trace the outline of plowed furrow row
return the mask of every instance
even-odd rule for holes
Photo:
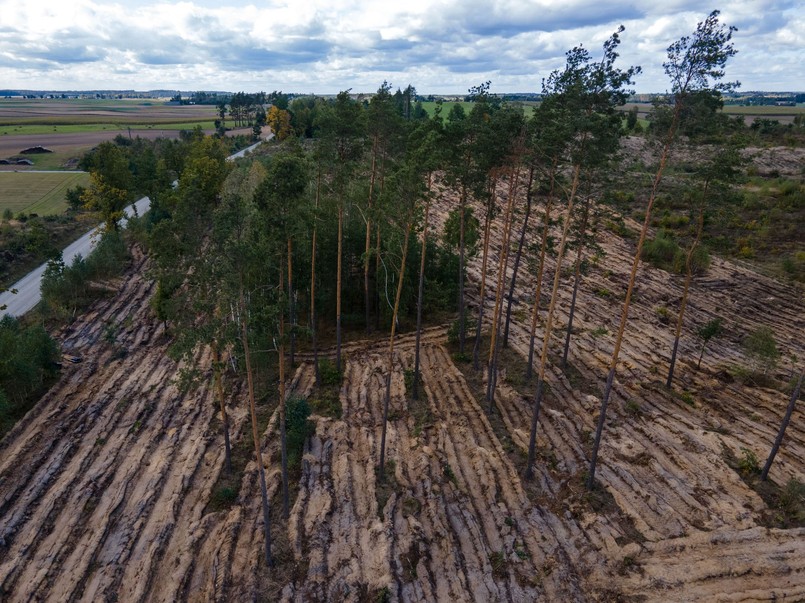
[[[116,431],[104,446],[103,453],[116,460],[116,465],[99,467],[91,464],[87,473],[99,480],[108,480],[109,484],[99,487],[99,492],[105,491],[119,481],[125,482],[127,497],[116,506],[114,515],[108,513],[103,496],[87,505],[81,494],[82,490],[77,491],[74,501],[62,510],[69,519],[71,509],[84,509],[85,514],[73,512],[74,519],[60,522],[53,534],[52,544],[63,563],[76,569],[87,568],[70,574],[56,574],[53,584],[45,587],[61,593],[70,593],[79,597],[100,565],[99,573],[120,571],[133,537],[140,528],[139,523],[147,518],[152,503],[150,498],[159,488],[165,466],[160,450],[163,438],[161,417],[155,410],[160,401],[166,405],[168,414],[182,415],[174,390],[162,391],[162,381],[151,382],[159,391],[153,399],[141,397],[142,407],[134,415],[124,438],[122,430]],[[134,396],[136,392],[123,389],[120,394]],[[151,488],[140,487],[140,481],[151,484]],[[45,549],[42,553],[48,556],[55,554]]]
[[[466,498],[466,504],[471,516],[476,518],[487,558],[479,562],[483,566],[502,557],[508,561],[506,590],[498,591],[498,596],[509,596],[517,600],[524,596],[537,597],[534,584],[521,585],[522,577],[516,559],[523,562],[524,575],[534,576],[534,571],[545,571],[546,559],[562,554],[560,544],[554,540],[549,526],[536,515],[527,511],[529,506],[516,471],[508,462],[504,452],[485,416],[443,348],[439,346],[427,346],[424,351],[423,373],[432,411],[441,418],[438,434],[440,449],[443,449],[459,490]],[[544,584],[547,596],[570,596],[569,585],[562,586],[546,577]],[[491,513],[485,509],[495,509]],[[551,588],[559,589],[552,593]]]
[[[114,395],[104,389],[99,394],[99,412],[93,414],[97,422],[84,425],[89,431],[85,434],[79,429],[62,443],[72,445],[76,451],[67,463],[54,471],[52,480],[30,485],[41,487],[41,492],[29,492],[17,499],[16,504],[21,511],[9,514],[13,517],[24,513],[25,524],[12,524],[16,532],[9,552],[9,560],[3,567],[9,570],[21,568],[20,558],[28,559],[32,568],[39,564],[32,560],[37,556],[44,562],[58,553],[50,548],[57,545],[59,551],[66,543],[65,535],[74,527],[83,525],[82,510],[92,506],[97,495],[104,491],[104,486],[115,472],[124,448],[133,445],[132,427],[149,413],[150,404],[145,397],[132,398],[130,375],[121,371],[110,375],[111,383],[118,387]],[[43,526],[57,527],[47,535],[42,533]],[[153,372],[163,377],[157,365],[152,365]],[[121,406],[120,401],[130,398],[134,401]],[[54,501],[62,501],[63,505],[55,506]],[[27,588],[32,587],[28,581],[23,581]],[[31,501],[42,501],[38,504],[30,504]],[[0,569],[0,576],[6,571]]]
[[[706,600],[711,601],[738,601],[801,600],[805,595],[805,582],[800,578],[805,570],[805,530],[767,530],[763,528],[754,528],[741,531],[723,531],[697,534],[689,537],[649,544],[635,556],[636,565],[622,580],[624,594],[640,595],[650,601]]]

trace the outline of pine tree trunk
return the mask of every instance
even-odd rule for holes
[[[533,178],[535,169],[533,164],[529,171],[529,177],[526,195],[526,209],[515,258],[512,277],[510,283],[507,305],[505,325],[503,340],[502,344],[504,348],[508,347],[508,341],[514,292],[520,263],[530,216],[533,194],[531,189],[533,182]]]
[[[498,342],[498,335],[502,310],[503,293],[508,263],[511,229],[513,218],[513,208],[519,177],[519,165],[512,168],[510,175],[510,182],[508,199],[503,224],[503,231],[501,241],[501,251],[499,261],[494,310],[492,318],[492,329],[490,337],[490,350],[488,362],[486,400],[489,406],[489,413],[493,412],[494,406],[494,394],[496,382],[496,365]]]
[[[368,196],[365,237],[364,279],[365,322],[365,329],[368,336],[370,331],[370,303],[369,284],[371,237],[371,214],[373,203],[373,194],[376,175],[377,135],[375,135],[372,147],[372,155],[370,179]]]
[[[668,135],[665,142],[647,206],[644,220],[634,257],[625,299],[623,304],[620,322],[610,363],[609,372],[602,400],[591,457],[586,485],[588,490],[592,490],[595,483],[595,474],[598,452],[605,422],[609,399],[613,384],[624,333],[627,322],[630,304],[643,247],[650,222],[652,209],[656,199],[663,172],[668,159],[678,123],[681,109],[681,103],[677,102]]]
[[[269,504],[259,437],[256,410],[253,370],[251,360],[248,336],[247,316],[243,290],[242,280],[239,289],[239,302],[241,314],[241,339],[244,350],[247,375],[247,380],[255,458],[258,471],[261,491],[265,541],[264,546],[265,561],[269,567],[273,567],[273,560],[271,554],[271,544],[270,523]]]
[[[574,282],[573,291],[569,314],[566,336],[561,365],[563,370],[567,368],[567,361],[574,317],[578,290],[581,278],[581,267],[587,226],[589,217],[590,203],[590,199],[587,198],[585,205],[579,239],[579,247],[577,251],[577,255],[574,272]]]
[[[315,304],[316,266],[317,234],[317,217],[314,212],[314,219],[312,236],[311,257],[311,275],[310,298],[310,324],[312,339],[314,365],[315,381],[317,387],[321,386],[318,356],[317,335]],[[318,212],[321,177],[321,172],[319,171],[317,179],[316,195],[315,200],[315,212]]]
[[[281,463],[282,483],[283,517],[287,520],[289,513],[288,475],[287,460],[286,414],[285,395],[285,364],[284,327],[285,323],[284,318],[284,311],[280,310],[279,335],[279,349],[278,353],[279,359],[279,416],[281,443]],[[282,300],[283,292],[283,270],[282,263],[280,263],[279,292],[280,300]],[[290,253],[291,243],[290,238],[288,241],[288,248]]]
[[[545,262],[545,257],[547,249],[547,243],[550,226],[550,215],[552,207],[553,194],[555,182],[555,173],[557,164],[556,160],[553,164],[551,174],[551,185],[545,208],[544,225],[542,235],[538,270],[536,282],[536,289],[534,302],[532,312],[532,318],[530,327],[528,360],[526,368],[525,380],[530,380],[533,373],[533,362],[536,328],[539,317],[539,307],[541,295],[541,291]]]
[[[671,389],[673,380],[675,365],[682,327],[689,294],[689,290],[692,277],[692,260],[693,254],[698,246],[700,241],[703,229],[703,218],[704,208],[700,207],[697,223],[697,231],[695,239],[687,253],[685,265],[686,273],[679,313],[675,330],[675,336],[666,384],[666,388]],[[709,182],[705,182],[704,194],[706,197]]]
[[[533,465],[535,460],[536,442],[536,432],[541,403],[548,352],[559,285],[561,277],[562,262],[568,234],[572,218],[572,213],[579,182],[580,166],[576,165],[574,169],[573,180],[560,242],[557,254],[553,285],[548,312],[545,323],[539,372],[532,419],[532,428],[529,440],[529,453],[525,475],[529,480],[533,475]]]
[[[412,389],[412,396],[414,400],[419,400],[420,358],[420,346],[422,323],[422,315],[425,267],[429,218],[430,194],[432,174],[428,174],[428,192],[426,200],[421,249],[420,267],[418,287],[417,310],[417,320],[415,344],[415,356],[414,373]]]
[[[803,380],[805,376],[805,370],[800,375],[797,385],[793,392],[779,431],[769,456],[761,474],[761,480],[766,481],[772,464],[782,442],[785,432],[794,410],[795,405],[799,397]]]
[[[492,197],[487,208],[484,225],[484,238],[483,247],[480,292],[478,310],[478,315],[474,345],[473,350],[473,365],[475,371],[479,370],[479,353],[482,329],[483,318],[485,303],[486,276],[487,270],[491,216],[493,209],[494,197]]]
[[[221,360],[221,356],[216,343],[214,343],[212,349],[214,368],[214,388],[220,404],[222,426],[224,438],[225,452],[225,470],[227,475],[231,475],[232,471],[231,460],[231,447],[230,442],[228,418],[222,381]]]
[[[380,455],[380,462],[378,471],[379,481],[383,482],[385,479],[385,449],[387,429],[388,412],[390,401],[390,389],[393,366],[394,342],[399,305],[402,289],[409,241],[412,224],[411,215],[409,214],[406,226],[402,257],[392,318],[389,343],[389,351],[388,370],[386,378],[386,382]]]
[[[293,272],[292,247],[292,242],[289,237],[287,244],[288,244],[288,294],[289,316],[289,327],[290,325],[289,340],[290,345],[289,354],[289,359],[290,367],[293,368],[295,364],[295,345],[296,341],[295,334],[296,321],[295,298],[293,287],[293,281],[292,276]]]
[[[379,278],[381,262],[380,252],[381,246],[381,236],[379,226],[375,230],[375,237],[376,241],[375,246],[375,293],[374,297],[375,313],[375,330],[380,331],[381,298],[379,286]]]
[[[378,223],[375,229],[376,236],[375,253],[376,258],[375,265],[375,294],[374,298],[375,310],[375,330],[380,331],[380,312],[381,302],[378,281],[380,270],[381,260],[380,256],[381,248],[381,239],[380,224]],[[385,177],[386,146],[382,146],[379,176],[379,195],[382,195],[384,189]]]
[[[337,270],[336,312],[336,369],[340,374],[341,368],[341,345],[342,341],[341,324],[341,308],[342,286],[342,259],[343,237],[343,207],[339,204],[338,211]]]
[[[465,345],[465,314],[464,291],[465,248],[465,216],[466,194],[466,187],[463,187],[460,202],[460,222],[459,245],[459,342],[459,354],[463,354]]]

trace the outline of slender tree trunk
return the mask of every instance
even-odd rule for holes
[[[511,171],[508,199],[503,224],[503,229],[496,287],[495,304],[492,319],[492,329],[490,337],[490,349],[488,361],[487,382],[487,392],[486,397],[490,414],[494,409],[494,395],[496,380],[498,337],[502,307],[504,284],[506,280],[513,214],[513,208],[519,177],[519,166],[516,162]]]
[[[371,237],[371,214],[373,203],[373,194],[376,175],[377,135],[375,135],[372,147],[372,157],[367,209],[365,237],[364,279],[365,322],[365,327],[367,335],[370,333],[370,303],[369,284]]]
[[[253,439],[256,463],[258,471],[261,491],[265,541],[264,546],[265,561],[269,567],[273,567],[273,560],[271,554],[271,542],[270,527],[269,506],[263,461],[261,452],[256,411],[254,380],[248,338],[247,316],[243,290],[242,279],[239,289],[239,302],[241,314],[241,339],[244,350],[247,375],[247,380]]]
[[[315,307],[316,262],[317,240],[317,217],[314,213],[311,253],[311,275],[310,298],[310,319],[314,364],[315,382],[317,387],[321,386],[318,356],[316,316]],[[317,177],[317,183],[315,199],[315,212],[318,212],[321,177],[320,170]]]
[[[652,209],[656,199],[663,172],[668,159],[678,123],[681,109],[681,104],[677,101],[671,127],[665,142],[647,206],[644,220],[634,257],[625,299],[623,304],[620,322],[610,363],[609,372],[602,400],[590,462],[587,481],[587,489],[592,490],[595,483],[595,474],[598,452],[606,417],[606,413],[613,384],[624,333],[628,318],[630,304],[644,243],[650,222]]]
[[[491,213],[492,215],[494,200],[494,189],[487,208],[484,225],[484,235],[481,277],[478,316],[476,328],[475,340],[473,348],[473,366],[476,371],[479,370],[479,353],[485,302],[486,279],[490,233]]]
[[[460,202],[460,222],[459,245],[459,353],[463,355],[465,344],[465,314],[464,291],[464,275],[465,253],[465,217],[466,195],[466,187],[463,185]]]
[[[536,432],[544,385],[545,370],[547,363],[547,359],[559,284],[561,277],[562,262],[570,225],[572,221],[572,212],[579,181],[580,165],[575,165],[573,180],[560,242],[557,255],[551,299],[544,329],[543,342],[532,420],[532,429],[530,434],[527,466],[525,474],[526,479],[531,479],[533,475],[533,467],[536,451]]]
[[[414,373],[412,389],[412,396],[415,401],[419,399],[420,352],[420,346],[422,323],[422,315],[425,267],[429,218],[430,194],[432,173],[428,173],[428,191],[426,199],[423,230],[421,248],[420,267],[418,287],[417,310],[417,320],[415,344],[415,356]]]
[[[232,471],[231,462],[231,450],[229,432],[228,416],[226,410],[226,405],[222,380],[221,361],[221,356],[216,342],[212,346],[214,378],[214,386],[215,394],[219,400],[221,413],[222,427],[224,436],[225,454],[225,470],[227,475],[231,475]]]
[[[518,243],[510,286],[507,300],[507,304],[505,326],[503,340],[502,344],[504,348],[508,347],[508,341],[514,292],[523,249],[530,215],[533,195],[531,190],[535,168],[532,165],[529,171],[529,177],[526,195],[526,209]]]
[[[296,321],[295,298],[293,287],[293,281],[292,277],[293,271],[292,240],[289,238],[287,242],[288,248],[288,295],[289,317],[289,328],[290,326],[289,339],[290,346],[289,353],[289,361],[291,369],[295,364],[295,333]]]
[[[375,293],[374,298],[375,320],[375,332],[380,330],[381,299],[380,286],[380,277],[381,259],[380,255],[381,241],[381,236],[379,227],[379,223],[375,229]]]
[[[536,328],[539,317],[539,309],[543,276],[545,263],[545,257],[547,249],[547,243],[550,226],[550,215],[552,207],[553,195],[555,183],[555,174],[557,163],[558,162],[554,161],[551,172],[551,185],[545,208],[544,225],[542,235],[538,270],[536,282],[536,289],[534,302],[532,312],[532,318],[530,327],[528,360],[526,368],[525,380],[530,380],[533,373],[533,362]]]
[[[761,480],[766,481],[772,464],[781,444],[787,427],[792,415],[796,402],[799,397],[803,380],[805,376],[805,370],[800,375],[797,385],[793,392],[779,431],[774,443],[772,449],[761,474]]]
[[[394,340],[399,307],[407,257],[408,246],[412,224],[410,212],[406,224],[405,237],[402,257],[392,318],[389,342],[389,352],[388,369],[386,379],[382,433],[381,438],[380,461],[378,472],[379,479],[382,483],[385,479],[385,452],[388,412],[390,401],[390,387],[393,368]]]
[[[284,317],[284,311],[280,311],[279,334],[279,416],[281,443],[281,462],[282,482],[283,516],[286,520],[289,515],[288,472],[287,463],[286,407],[285,400],[285,361],[284,328],[285,324]],[[283,270],[282,263],[280,263],[279,292],[281,303],[283,294]],[[288,238],[288,248],[289,254],[291,249],[291,242]],[[288,258],[289,269],[291,260]]]
[[[700,370],[701,360],[702,362],[703,355],[705,351],[705,349],[706,345],[707,341],[703,342],[700,351],[700,353],[697,364],[697,371]]]
[[[343,237],[343,208],[339,203],[338,212],[337,270],[336,312],[336,369],[340,374],[341,368],[341,345],[342,341],[341,324],[341,308],[342,286],[342,259]]]
[[[579,238],[579,246],[576,259],[574,273],[574,282],[572,298],[570,308],[566,335],[561,365],[563,370],[567,368],[567,361],[574,317],[578,290],[581,278],[581,267],[590,208],[590,198],[587,197],[585,204]]]
[[[703,218],[704,208],[700,206],[697,222],[697,230],[695,238],[686,256],[685,266],[686,272],[682,298],[675,331],[675,336],[666,384],[666,388],[671,389],[673,380],[675,365],[684,317],[688,299],[690,285],[692,278],[692,258],[694,253],[700,242],[703,229]],[[704,195],[706,195],[709,182],[705,182]]]
[[[381,262],[380,254],[381,248],[381,235],[379,222],[375,229],[376,236],[375,251],[376,260],[375,261],[375,300],[375,330],[380,331],[380,313],[381,303],[379,287],[379,278]],[[386,149],[384,145],[381,154],[381,162],[379,176],[379,193],[381,196],[384,189],[385,172]]]

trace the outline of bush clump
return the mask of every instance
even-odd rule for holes
[[[59,347],[40,324],[24,328],[13,316],[5,315],[0,321],[0,435],[4,432],[29,409],[31,405],[46,384],[58,371]]]
[[[642,252],[642,258],[657,268],[679,274],[685,274],[688,251],[681,248],[672,237],[668,231],[662,229],[657,234],[655,238],[645,242]],[[701,274],[709,268],[710,260],[709,253],[705,247],[698,245],[693,251],[691,258],[691,270],[693,274]]]
[[[286,402],[285,424],[286,428],[286,440],[289,466],[296,466],[300,463],[303,453],[305,440],[315,433],[315,424],[309,420],[311,409],[306,399],[292,395]]]
[[[86,259],[78,255],[70,266],[66,266],[61,256],[48,262],[42,280],[41,290],[43,303],[46,311],[58,315],[68,316],[85,307],[100,296],[98,290],[91,285],[93,281],[109,278],[120,274],[129,258],[128,248],[120,232],[110,232],[103,235],[94,251]]]

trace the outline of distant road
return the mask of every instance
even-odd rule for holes
[[[17,317],[22,316],[36,306],[41,299],[41,282],[47,263],[44,263],[14,284],[10,289],[17,292],[6,291],[0,294],[0,307],[7,306],[2,312]],[[105,225],[101,224],[85,234],[62,251],[63,261],[68,266],[72,264],[75,258],[79,255],[86,258],[96,246]],[[124,210],[125,216],[120,223],[122,227],[126,227],[127,219],[133,215],[136,208],[136,215],[141,216],[150,209],[150,201],[149,197],[143,197]],[[242,157],[262,143],[258,142],[230,156],[227,160],[232,160]],[[270,139],[270,134],[266,140]]]

